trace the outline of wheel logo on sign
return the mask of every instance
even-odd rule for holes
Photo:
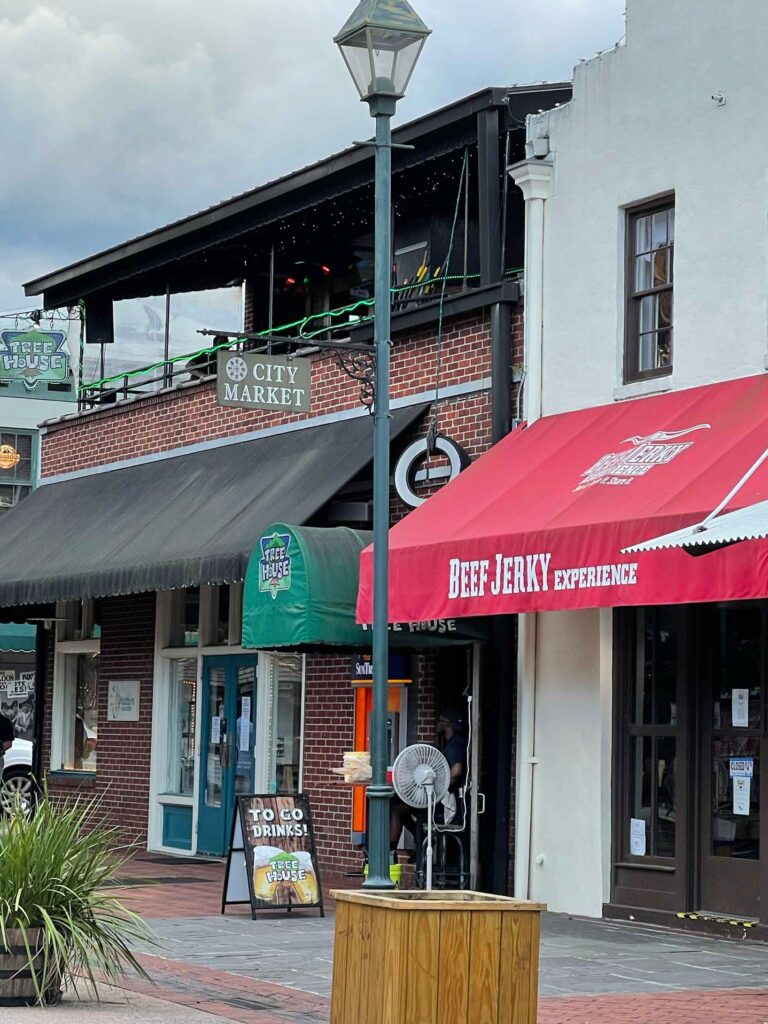
[[[438,480],[449,482],[457,477],[470,463],[470,458],[461,446],[450,438],[437,434],[434,445],[435,451],[448,458],[449,466],[428,471],[417,467],[429,456],[429,444],[427,438],[416,440],[403,451],[395,467],[394,482],[396,491],[403,502],[412,508],[417,508],[427,499],[416,493],[415,486],[418,482],[433,484]]]
[[[230,380],[238,382],[244,380],[247,375],[247,365],[244,359],[239,356],[234,356],[227,361],[226,368],[226,373]]]

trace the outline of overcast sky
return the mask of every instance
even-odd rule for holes
[[[0,310],[31,307],[21,283],[341,149],[369,131],[369,120],[331,38],[355,6],[352,0],[33,0],[1,0],[0,15]],[[614,44],[623,34],[624,0],[470,0],[415,0],[414,6],[433,31],[397,117],[400,123],[486,86],[569,79],[574,63]]]

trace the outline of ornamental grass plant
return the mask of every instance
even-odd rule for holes
[[[96,982],[118,980],[130,969],[148,978],[131,950],[131,943],[151,941],[151,933],[141,918],[109,893],[117,871],[134,850],[120,843],[119,830],[99,825],[99,801],[79,798],[67,803],[53,802],[44,790],[33,816],[20,804],[0,822],[0,950],[22,950],[23,974],[30,973],[34,991],[33,1000],[41,1004],[59,1001],[64,986],[78,992],[78,983],[85,981],[97,999]]]

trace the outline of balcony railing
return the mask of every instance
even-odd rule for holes
[[[352,329],[373,321],[374,299],[362,298],[342,307],[312,314],[300,320],[278,326],[247,338],[209,332],[214,336],[212,344],[190,352],[133,369],[121,371],[80,387],[78,405],[80,410],[117,402],[148,393],[193,383],[216,375],[217,353],[221,350],[250,351],[278,351],[299,345],[309,346],[339,337]],[[479,274],[440,276],[438,271],[435,276],[422,275],[421,279],[392,288],[392,308],[395,313],[435,303],[437,316],[442,300],[473,291],[479,282]],[[507,270],[505,277],[520,274],[520,268]]]

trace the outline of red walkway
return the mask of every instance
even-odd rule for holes
[[[154,986],[133,979],[124,986],[171,1002],[216,1014],[237,1024],[327,1024],[329,1007],[327,999],[297,990],[159,956],[143,955],[140,959],[155,982]],[[612,995],[547,998],[540,1001],[539,1024],[768,1024],[768,990],[733,989],[729,990],[700,990],[649,995]],[[186,918],[216,915],[220,912],[223,865],[194,863],[139,857],[122,871],[129,886],[118,895],[146,918]]]

